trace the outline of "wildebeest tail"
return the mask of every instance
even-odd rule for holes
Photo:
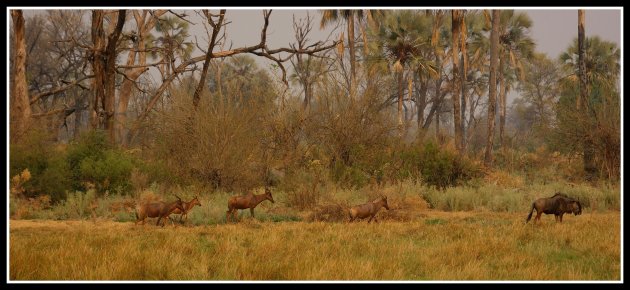
[[[528,216],[527,215],[526,224],[529,220],[530,222],[531,216],[532,218],[533,211],[535,207],[535,203],[536,202],[532,203],[532,207]]]

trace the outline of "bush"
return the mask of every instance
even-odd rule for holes
[[[80,177],[82,181],[87,181],[95,184],[98,193],[103,193],[107,191],[123,194],[128,192],[131,188],[130,178],[133,167],[132,161],[124,153],[111,149],[104,152],[102,158],[98,159],[92,157],[88,157],[82,160],[79,166]]]
[[[457,153],[447,149],[440,149],[434,142],[426,142],[423,147],[414,146],[403,149],[397,153],[396,159],[399,164],[400,169],[394,172],[395,176],[391,177],[400,181],[409,179],[417,181],[420,180],[425,184],[443,189],[449,186],[454,186],[459,185],[474,178],[481,176],[481,170],[479,165],[464,157],[459,157]]]
[[[326,172],[319,160],[314,160],[308,163],[306,168],[296,170],[286,177],[281,185],[280,190],[287,192],[286,201],[287,199],[287,205],[301,209],[306,209],[317,205],[323,194],[326,181]]]
[[[69,146],[67,157],[67,162],[72,171],[72,189],[76,191],[88,191],[92,185],[96,188],[98,195],[108,192],[123,194],[129,193],[132,188],[130,180],[132,169],[137,166],[136,161],[131,155],[113,147],[107,140],[105,132],[98,130],[87,132]]]
[[[34,129],[17,143],[11,144],[10,153],[10,175],[14,176],[25,170],[29,171],[30,178],[22,182],[20,186],[20,197],[34,198],[43,195],[49,195],[53,202],[57,202],[65,198],[65,191],[69,189],[72,177],[70,169],[66,161],[66,156],[64,148],[59,146],[56,147],[50,139],[50,134],[42,131]]]

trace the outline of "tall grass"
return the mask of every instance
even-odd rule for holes
[[[620,212],[604,213],[587,213],[582,216],[568,218],[561,224],[545,218],[537,225],[524,225],[520,214],[504,213],[431,212],[427,217],[406,222],[352,223],[297,222],[291,223],[265,223],[249,219],[237,224],[189,227],[175,226],[159,227],[129,223],[74,221],[10,221],[10,280],[315,280],[620,280]]]
[[[586,211],[620,210],[620,186],[603,184],[597,187],[583,184],[574,184],[557,182],[544,184],[539,183],[526,185],[520,182],[502,181],[497,185],[488,182],[448,188],[441,190],[414,181],[406,181],[383,187],[370,186],[359,189],[340,188],[332,184],[325,184],[319,187],[317,203],[308,207],[296,206],[295,192],[272,188],[275,203],[264,201],[255,208],[255,219],[262,221],[325,221],[338,222],[347,219],[347,208],[354,205],[366,203],[382,195],[387,196],[389,205],[393,210],[382,214],[384,218],[403,221],[422,214],[429,209],[451,211],[529,212],[533,200],[542,197],[548,197],[559,191],[580,200]],[[180,188],[164,188],[153,184],[150,189],[132,196],[111,195],[99,198],[93,190],[69,193],[66,200],[52,206],[49,199],[41,198],[26,200],[10,197],[10,214],[13,219],[44,219],[65,220],[88,219],[105,219],[119,221],[135,221],[135,205],[145,199],[171,201],[175,199],[174,193],[188,201],[197,195],[202,205],[191,210],[185,223],[192,226],[221,224],[226,222],[227,200],[232,196],[243,192],[232,192],[216,191],[211,193],[190,187]],[[249,219],[251,215],[249,210],[240,210],[239,219]],[[260,195],[264,189],[259,188],[255,192]],[[172,217],[179,221],[178,215]],[[148,222],[154,222],[151,218]]]
[[[491,184],[487,184],[476,187],[472,186],[465,186],[449,188],[443,191],[432,188],[425,188],[422,195],[433,208],[448,211],[461,211],[482,210],[516,212],[529,210],[533,201],[538,198],[551,196],[558,191],[565,193],[574,198],[578,199],[587,210],[599,211],[620,209],[620,187],[610,185],[595,187],[583,184],[571,184],[556,182],[545,184],[533,184],[512,188]]]

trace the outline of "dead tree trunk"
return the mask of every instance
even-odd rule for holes
[[[26,54],[25,31],[25,23],[22,10],[11,10],[11,15],[13,24],[15,44],[15,53],[13,73],[13,79],[11,91],[11,110],[12,138],[18,138],[28,129],[32,113],[29,100],[28,92],[28,88],[26,76]]]

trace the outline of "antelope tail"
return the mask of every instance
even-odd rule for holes
[[[527,215],[526,224],[529,220],[530,222],[531,216],[532,218],[533,211],[535,207],[535,203],[536,202],[532,203],[532,207],[530,211],[528,217]]]

